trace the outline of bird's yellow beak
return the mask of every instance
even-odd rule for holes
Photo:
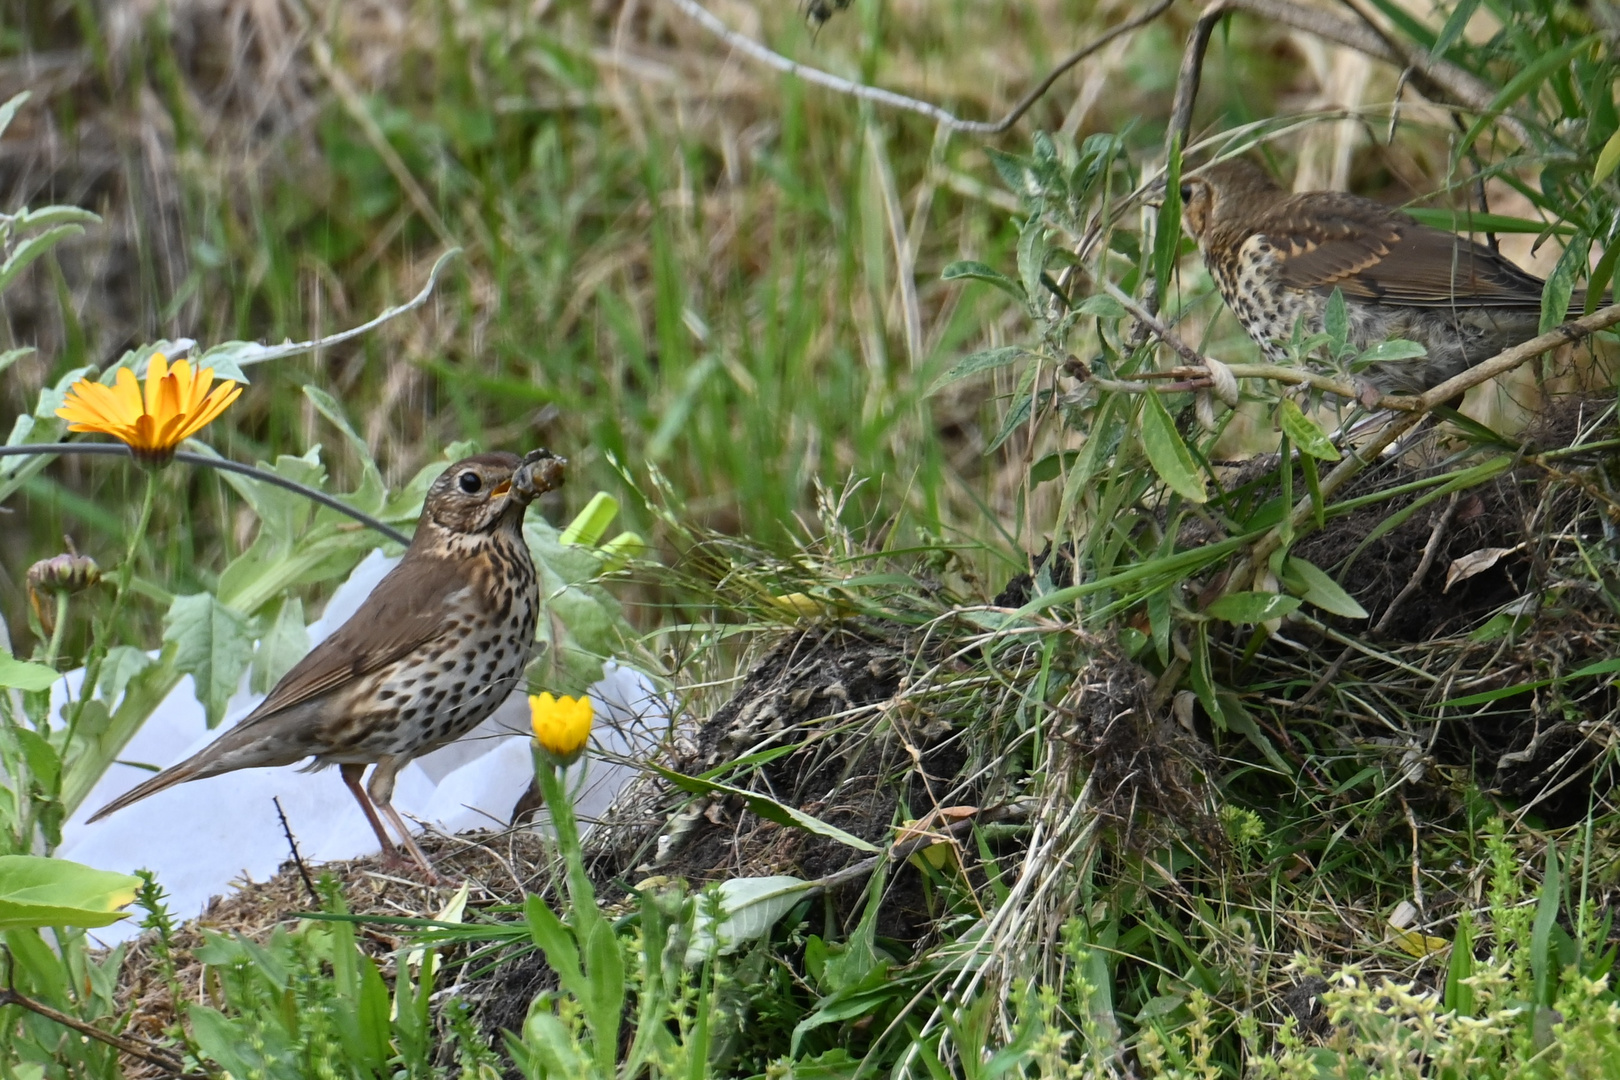
[[[492,499],[506,496],[510,492],[511,486],[511,480],[507,479],[500,482],[491,490],[490,495]]]

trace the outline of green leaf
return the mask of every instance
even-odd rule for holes
[[[1543,291],[1539,333],[1545,333],[1562,323],[1568,318],[1576,273],[1587,269],[1590,238],[1584,234],[1577,234],[1570,242],[1547,280]]]
[[[649,762],[648,767],[682,790],[701,795],[722,794],[741,799],[758,816],[784,826],[802,829],[827,839],[831,839],[865,853],[876,854],[881,850],[872,844],[808,814],[763,795],[714,780],[690,776],[676,772],[654,762]]]
[[[1370,364],[1421,358],[1427,355],[1426,347],[1416,342],[1403,339],[1389,339],[1361,352],[1352,366],[1353,371]]]
[[[1180,253],[1182,234],[1181,226],[1182,206],[1179,192],[1182,163],[1182,148],[1179,135],[1173,136],[1167,157],[1164,196],[1156,218],[1152,260],[1152,273],[1161,293],[1167,295],[1170,279]]]
[[[1033,299],[1041,294],[1041,278],[1045,268],[1047,248],[1044,238],[1044,227],[1039,216],[1033,215],[1023,224],[1017,246],[1017,263],[1025,297]]]
[[[67,860],[28,855],[0,855],[0,931],[59,926],[92,928],[106,926],[126,916],[118,910],[132,902],[141,883],[138,877],[100,870]]]
[[[1347,348],[1349,325],[1346,305],[1342,292],[1336,287],[1329,297],[1323,315],[1323,329],[1330,341],[1335,356],[1343,354]]]
[[[1102,318],[1122,318],[1129,314],[1124,306],[1107,293],[1099,293],[1086,298],[1075,309],[1078,314]]]
[[[290,595],[282,602],[270,627],[262,636],[254,653],[250,688],[256,693],[267,693],[309,650],[310,646],[301,599]]]
[[[715,919],[710,905],[700,901],[697,907],[697,919],[684,961],[690,968],[699,965],[712,954],[730,955],[742,946],[768,934],[774,924],[799,903],[810,884],[798,877],[778,876],[732,878],[711,888],[718,900],[719,918]]]
[[[45,665],[17,660],[7,651],[0,647],[0,689],[6,688],[34,692],[42,692],[50,689],[61,676],[57,671]]]
[[[18,360],[34,353],[36,351],[32,346],[16,348],[0,352],[0,373],[4,372]],[[17,418],[22,420],[22,415]]]
[[[14,228],[39,228],[67,223],[83,225],[100,224],[102,220],[100,216],[89,210],[74,206],[53,205],[21,211],[15,218]]]
[[[984,263],[971,260],[964,260],[951,263],[941,273],[942,280],[949,281],[968,279],[981,281],[994,286],[1022,302],[1026,299],[1026,294],[1021,286],[1011,278]]]
[[[0,291],[4,290],[15,277],[30,264],[58,243],[72,236],[82,235],[84,231],[82,226],[75,224],[63,224],[34,235],[16,245],[0,267]]]
[[[1485,232],[1503,234],[1540,234],[1545,231],[1567,235],[1575,231],[1575,226],[1562,222],[1546,222],[1535,219],[1498,214],[1416,207],[1407,207],[1402,211],[1425,225],[1453,232]]]
[[[1173,420],[1156,393],[1146,393],[1144,397],[1140,432],[1144,449],[1152,467],[1171,490],[1196,503],[1206,503],[1208,496],[1203,477],[1176,428]]]
[[[0,135],[4,134],[19,108],[32,96],[30,91],[24,90],[14,95],[0,105]]]
[[[1283,577],[1286,583],[1300,595],[1303,600],[1329,613],[1350,619],[1366,619],[1368,615],[1364,608],[1329,575],[1314,564],[1296,556],[1289,556],[1284,565]]]
[[[1601,39],[1594,34],[1571,41],[1563,47],[1545,54],[1524,68],[1508,82],[1467,130],[1460,142],[1452,152],[1458,156],[1465,154],[1484,131],[1500,114],[1547,79],[1550,74],[1563,66],[1571,56]]]
[[[1024,346],[1003,346],[975,352],[959,361],[933,382],[928,391],[930,395],[950,384],[981,372],[1009,365],[1030,352]]]
[[[386,486],[374,461],[368,444],[351,425],[340,403],[322,388],[313,384],[305,384],[303,392],[325,418],[339,429],[363,464],[363,474],[360,486],[346,497],[346,501],[365,512],[373,515],[381,511],[386,494]]]
[[[175,664],[178,671],[192,675],[198,700],[205,706],[208,728],[216,727],[223,718],[228,701],[237,689],[252,658],[252,637],[247,620],[237,612],[221,603],[210,593],[176,597],[165,618],[163,639],[176,647]]]
[[[1341,455],[1328,437],[1314,421],[1304,415],[1297,403],[1289,398],[1283,398],[1279,403],[1278,418],[1281,429],[1300,451],[1320,460],[1337,461]]]
[[[116,704],[131,680],[152,665],[153,660],[146,652],[131,646],[115,646],[109,650],[103,662],[97,695],[110,706]]]
[[[984,451],[985,455],[992,454],[1022,425],[1028,420],[1034,409],[1036,395],[1032,392],[1039,365],[1029,365],[1022,373],[1011,400],[1011,406],[1002,420],[1000,428]]]
[[[1599,154],[1594,170],[1592,181],[1594,187],[1600,184],[1610,176],[1620,164],[1620,128],[1609,137]]]
[[[1282,617],[1298,609],[1301,604],[1300,599],[1282,594],[1252,591],[1231,593],[1218,598],[1205,609],[1207,615],[1237,624],[1255,624]]]

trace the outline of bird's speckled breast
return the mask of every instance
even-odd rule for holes
[[[1207,244],[1201,244],[1201,253],[1226,303],[1237,317],[1248,335],[1259,344],[1267,359],[1274,363],[1287,363],[1289,358],[1285,343],[1291,340],[1296,325],[1304,318],[1306,334],[1320,330],[1324,300],[1314,294],[1282,286],[1276,282],[1278,257],[1274,244],[1263,234],[1252,234],[1238,247],[1233,257],[1221,258],[1213,255]]]
[[[468,586],[446,597],[445,631],[431,644],[402,662],[380,670],[354,700],[371,704],[362,714],[351,714],[332,740],[340,748],[321,756],[326,762],[371,761],[382,755],[419,755],[461,737],[488,717],[517,688],[530,655],[539,613],[538,581],[521,538],[503,530],[494,534],[460,539],[480,541],[457,556],[468,559],[471,569]]]

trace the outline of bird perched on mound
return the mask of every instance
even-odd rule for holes
[[[376,812],[383,812],[430,881],[436,875],[390,802],[397,774],[410,760],[457,739],[486,719],[517,687],[531,651],[539,609],[538,578],[521,530],[528,503],[562,483],[565,460],[540,449],[521,459],[510,453],[483,453],[455,463],[431,485],[414,539],[402,558],[348,621],[295,665],[251,714],[195,756],[158,774],[97,811],[90,823],[175,784],[246,768],[284,766],[313,756],[312,769],[336,764],[391,862],[400,859]],[[370,763],[376,764],[364,791],[359,778]]]
[[[1223,297],[1250,336],[1273,363],[1288,361],[1286,345],[1300,319],[1307,334],[1322,330],[1324,309],[1335,287],[1342,293],[1348,315],[1350,344],[1361,349],[1395,337],[1411,340],[1427,348],[1426,357],[1373,364],[1365,374],[1383,392],[1421,392],[1537,334],[1544,282],[1483,245],[1456,234],[1422,225],[1407,215],[1369,199],[1342,192],[1285,193],[1260,167],[1238,158],[1210,166],[1182,180],[1183,219]],[[1571,308],[1584,307],[1584,291],[1572,296]]]

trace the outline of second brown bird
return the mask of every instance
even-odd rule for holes
[[[1342,192],[1322,191],[1288,194],[1254,163],[1237,159],[1214,164],[1182,180],[1183,223],[1198,245],[1218,289],[1247,332],[1273,363],[1288,362],[1287,344],[1301,319],[1307,334],[1320,332],[1329,297],[1336,288],[1344,298],[1349,324],[1349,343],[1360,349],[1397,337],[1414,341],[1427,348],[1427,357],[1371,365],[1365,375],[1384,392],[1421,392],[1537,334],[1544,282],[1487,247],[1452,233],[1422,225],[1412,217],[1369,199]],[[1585,292],[1575,293],[1572,309],[1584,306]]]

